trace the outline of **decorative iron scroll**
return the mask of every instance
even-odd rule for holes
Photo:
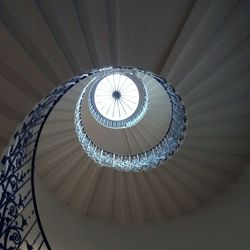
[[[81,79],[85,78],[89,74],[85,74],[71,79],[51,92],[38,104],[34,108],[24,120],[21,126],[14,135],[11,143],[6,154],[1,161],[5,168],[0,173],[0,250],[6,250],[25,249],[29,250],[38,249],[51,249],[47,241],[41,225],[37,208],[36,203],[34,185],[34,177],[35,157],[37,145],[42,128],[50,112],[62,96],[76,83]]]

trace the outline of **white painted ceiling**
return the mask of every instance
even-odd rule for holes
[[[92,68],[113,65],[127,65],[148,69],[167,78],[181,95],[187,108],[188,121],[188,130],[184,144],[177,156],[165,166],[146,173],[128,174],[98,168],[88,161],[83,162],[90,169],[85,177],[92,192],[82,194],[83,199],[80,205],[87,201],[82,213],[94,216],[121,221],[148,221],[164,219],[195,210],[203,206],[216,195],[225,190],[250,161],[250,29],[250,2],[246,0],[237,1],[233,0],[212,1],[202,0],[192,1],[185,0],[147,1],[143,0],[129,1],[116,0],[104,1],[31,0],[15,1],[1,0],[0,8],[0,152],[6,146],[17,125],[37,102],[53,88],[73,76]],[[82,151],[75,150],[74,145],[73,131],[58,137],[60,127],[70,123],[70,114],[66,112],[65,119],[57,119],[47,126],[54,126],[54,138],[61,138],[48,146],[49,150],[42,152],[51,161],[45,161],[43,168],[59,166],[65,160],[64,165],[84,171],[78,163],[75,154],[81,155]],[[75,183],[65,179],[57,189],[64,188],[63,183],[68,183],[68,193],[73,192]],[[62,156],[67,153],[69,165]],[[47,175],[47,183],[55,177]],[[62,112],[59,106],[57,112]]]

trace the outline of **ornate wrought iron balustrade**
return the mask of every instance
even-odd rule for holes
[[[43,127],[51,111],[63,95],[72,87],[81,80],[102,70],[96,69],[75,77],[52,91],[37,104],[24,120],[20,127],[16,132],[13,137],[6,153],[2,160],[4,169],[0,171],[0,250],[28,250],[51,249],[44,233],[37,209],[36,198],[34,186],[34,175],[36,151],[40,135]],[[142,164],[142,169],[146,169],[149,164],[157,165],[169,158],[179,146],[183,138],[182,136],[186,128],[185,123],[185,109],[179,97],[172,88],[159,77],[152,74],[162,85],[168,93],[171,101],[172,109],[177,111],[172,113],[171,125],[167,135],[157,146],[147,152],[137,155],[124,155],[119,156],[103,150],[94,145],[85,133],[83,125],[80,120],[75,122],[80,124],[80,130],[84,133],[82,139],[87,146],[85,150],[90,154],[93,154],[92,159],[96,158],[98,163],[102,165],[113,166],[120,164],[121,169],[131,170],[127,167],[136,165],[139,159]],[[81,113],[78,108],[76,112]],[[159,156],[156,159],[155,155]]]
[[[145,152],[133,155],[127,155],[117,154],[103,150],[90,139],[84,126],[84,119],[82,111],[84,101],[83,101],[88,85],[84,88],[76,105],[75,114],[75,128],[80,143],[87,154],[92,159],[100,166],[112,167],[124,171],[145,171],[156,167],[172,157],[174,153],[178,150],[182,143],[186,129],[186,116],[185,107],[182,102],[181,98],[170,84],[166,82],[166,80],[159,76],[147,71],[140,69],[133,69],[139,73],[143,73],[155,79],[164,89],[170,100],[172,113],[171,114],[171,119],[169,127],[163,139],[155,146]],[[132,70],[133,68],[128,67],[122,67],[123,70],[126,69]],[[114,66],[115,69],[121,67],[117,66]],[[137,119],[135,116],[131,119]]]
[[[72,79],[52,91],[38,104],[34,108],[24,120],[21,126],[16,132],[12,138],[12,142],[2,160],[4,168],[0,173],[0,250],[6,250],[25,249],[29,250],[38,249],[51,249],[43,231],[37,208],[34,186],[34,174],[36,150],[40,134],[43,126],[50,112],[62,96],[76,83],[89,74],[85,74]]]

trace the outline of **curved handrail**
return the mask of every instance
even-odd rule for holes
[[[126,155],[118,154],[104,150],[99,147],[90,139],[84,127],[84,120],[82,113],[83,100],[87,89],[92,82],[88,83],[86,87],[83,90],[76,105],[75,112],[75,128],[80,143],[87,154],[98,164],[102,166],[111,167],[125,171],[131,171],[135,172],[137,171],[148,170],[157,166],[158,166],[173,156],[180,146],[183,140],[186,129],[186,120],[185,107],[182,102],[181,98],[176,92],[172,86],[166,82],[166,80],[159,76],[147,71],[140,69],[135,69],[152,77],[162,86],[168,95],[170,100],[172,111],[170,124],[169,128],[161,141],[156,145],[147,151],[145,152],[133,155]],[[135,68],[126,67],[122,67],[130,70]],[[120,68],[120,66],[114,66],[113,68]]]
[[[35,160],[37,147],[42,129],[50,113],[56,104],[60,99],[68,90],[82,79],[92,74],[95,71],[89,71],[88,73],[75,77],[69,80],[64,84],[54,89],[36,105],[23,121],[20,128],[16,132],[12,138],[12,142],[2,160],[4,168],[0,173],[0,250],[4,250],[25,249],[29,250],[36,249],[51,249],[44,233],[37,208],[34,181]]]
[[[1,161],[5,169],[0,171],[0,250],[6,250],[25,249],[29,250],[36,249],[51,249],[44,233],[37,208],[34,181],[35,160],[37,147],[42,129],[51,111],[63,95],[72,87],[83,79],[101,70],[95,69],[83,74],[79,75],[69,80],[64,84],[53,90],[37,104],[24,120],[21,125],[12,138],[12,142],[8,148],[7,152]],[[184,131],[186,126],[179,123],[178,117],[173,117],[170,128],[169,134],[173,135],[178,127]],[[185,119],[184,105],[176,106],[176,102],[181,103],[180,99],[177,95],[170,96],[172,108],[182,109]],[[99,152],[103,158],[108,156],[95,145],[88,145],[92,152]],[[162,150],[162,144],[165,138],[155,147],[156,152]],[[116,164],[116,156],[112,157],[110,164]],[[123,156],[128,158],[128,162],[131,162],[131,156]],[[145,161],[148,161],[149,157],[145,157]],[[182,139],[178,137],[178,142]],[[174,143],[172,147],[177,147]],[[142,160],[143,154],[140,154]],[[132,157],[138,158],[138,155]]]

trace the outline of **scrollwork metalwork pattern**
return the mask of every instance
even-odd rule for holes
[[[102,69],[95,69],[80,75],[76,76],[52,91],[37,104],[24,120],[20,127],[13,136],[7,151],[1,162],[5,168],[0,171],[0,250],[6,250],[25,249],[29,250],[40,249],[51,249],[44,233],[42,227],[38,212],[34,187],[34,174],[36,150],[41,132],[46,120],[54,106],[67,91],[81,80],[87,77],[102,71]],[[179,96],[175,93],[174,89],[161,78],[152,74],[162,85],[168,93],[172,104],[173,115],[170,128],[165,138],[155,147],[151,150],[142,154],[125,156],[112,154],[99,148],[91,142],[84,130],[81,120],[75,120],[77,129],[77,133],[82,133],[81,139],[85,146],[84,148],[89,155],[99,164],[106,166],[111,166],[130,171],[140,160],[140,166],[137,170],[146,169],[152,165],[157,165],[171,156],[179,146],[186,128],[185,123],[185,109]],[[76,112],[80,112],[81,101],[78,102]],[[158,154],[158,158],[154,157]]]
[[[40,134],[43,126],[50,112],[62,96],[76,83],[90,74],[87,74],[80,75],[71,79],[62,85],[52,91],[38,104],[33,109],[24,120],[21,126],[14,135],[7,152],[1,161],[4,167],[0,174],[0,250],[4,250],[25,249],[29,250],[36,249],[50,249],[41,225],[36,205],[34,186],[33,180],[34,180],[35,154]]]

